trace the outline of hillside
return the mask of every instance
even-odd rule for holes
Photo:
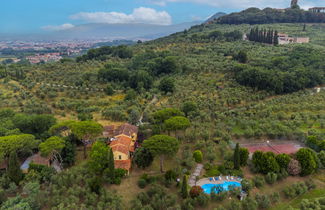
[[[309,11],[302,10],[298,8],[280,9],[266,8],[262,10],[255,8],[249,8],[237,13],[232,13],[228,15],[222,16],[215,21],[221,24],[261,24],[284,23],[325,23],[325,13],[316,13]]]
[[[16,183],[4,173],[1,183],[2,210],[17,205],[25,205],[32,209],[239,209],[267,209],[276,204],[283,209],[287,209],[286,203],[299,209],[301,203],[321,202],[324,194],[324,152],[325,116],[325,90],[316,91],[314,87],[325,85],[325,25],[320,23],[307,24],[304,31],[301,23],[258,24],[259,28],[272,29],[294,36],[309,36],[312,42],[306,44],[270,45],[242,40],[244,35],[253,27],[249,25],[228,25],[219,23],[229,17],[224,16],[216,22],[194,26],[188,30],[182,31],[163,38],[130,46],[106,47],[91,50],[85,55],[75,60],[64,60],[54,64],[0,66],[0,96],[1,132],[0,143],[9,143],[8,136],[26,133],[36,136],[35,145],[19,144],[16,159],[22,158],[34,151],[44,151],[44,145],[37,147],[40,142],[47,142],[51,136],[62,138],[65,145],[61,147],[62,141],[55,139],[55,146],[70,169],[58,174],[37,166]],[[138,142],[149,151],[138,154],[140,160],[133,164],[131,173],[127,176],[120,170],[112,172],[107,162],[111,161],[106,144],[100,144],[105,140],[101,133],[85,135],[77,127],[79,122],[98,122],[99,126],[118,125],[127,122],[139,126]],[[283,157],[278,154],[263,153],[259,162],[248,161],[248,155],[240,165],[235,158],[235,143],[290,141],[308,145],[316,151],[308,150],[305,155],[312,161],[310,171],[302,170],[299,164],[309,164],[294,154]],[[197,178],[201,180],[210,177],[240,177],[247,181],[245,191],[249,192],[249,198],[242,202],[236,199],[241,192],[235,189],[217,194],[192,193],[188,195],[187,176],[194,172],[198,162],[205,166]],[[149,141],[173,143],[171,147],[160,153],[152,149]],[[92,148],[88,147],[88,159],[82,159],[83,141],[84,137],[97,141]],[[299,176],[289,176],[288,164],[291,160],[299,165]],[[2,161],[10,158],[6,146],[0,148]],[[159,172],[159,165],[164,161],[165,173]],[[56,126],[60,128],[58,133],[52,132]],[[310,200],[301,202],[303,196]],[[49,115],[56,118],[48,120]],[[286,163],[281,165],[282,157]],[[68,136],[63,135],[67,130]]]

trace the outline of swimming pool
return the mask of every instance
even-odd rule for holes
[[[206,184],[202,185],[202,187],[205,193],[210,194],[212,189],[215,187],[216,187],[222,190],[223,191],[228,191],[230,186],[237,187],[241,187],[241,184],[238,182],[226,181],[221,184]]]

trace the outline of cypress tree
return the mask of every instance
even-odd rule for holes
[[[187,175],[184,175],[182,184],[181,189],[181,195],[183,199],[186,199],[188,196],[188,182],[187,184],[188,180]]]
[[[277,29],[274,34],[274,41],[273,42],[275,46],[279,44],[278,38],[278,34]]]
[[[254,30],[254,31],[253,35],[254,33],[253,40],[252,41],[256,42],[258,37],[258,28],[257,26]]]
[[[258,38],[258,42],[262,43],[263,41],[263,30],[260,30],[259,33]]]
[[[274,33],[273,28],[270,33],[270,39],[269,43],[272,44],[273,44],[273,39]]]
[[[236,146],[234,153],[234,161],[233,159],[234,163],[234,169],[239,170],[240,168],[240,156],[239,143],[237,143]]]
[[[22,171],[21,171],[18,159],[16,152],[15,153],[14,151],[10,153],[8,167],[8,177],[14,182],[18,185],[21,180],[22,180],[23,176]]]
[[[114,159],[114,155],[112,149],[110,149],[108,160],[108,168],[111,180],[113,180],[115,177],[115,168]]]
[[[272,37],[271,33],[271,29],[268,30],[267,39],[267,43],[270,44],[271,44],[271,39]]]
[[[252,28],[250,29],[249,38],[248,36],[249,41],[254,41],[252,40],[253,38],[253,29]]]

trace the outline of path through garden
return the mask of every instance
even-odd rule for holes
[[[199,177],[203,168],[203,164],[197,164],[197,165],[194,172],[192,173],[190,177],[189,182],[188,182],[191,187],[194,186],[195,186],[196,182],[196,177]]]

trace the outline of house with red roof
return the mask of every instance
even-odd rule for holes
[[[129,172],[131,168],[132,157],[135,150],[135,143],[137,139],[138,127],[127,123],[117,127],[113,126],[105,126],[104,129],[103,136],[110,139],[108,143],[112,150],[114,155],[114,158],[115,168],[121,168],[126,170]]]

